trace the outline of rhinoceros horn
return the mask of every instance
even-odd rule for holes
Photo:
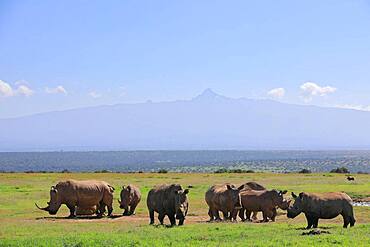
[[[44,208],[39,207],[35,202],[35,205],[38,209],[43,210],[48,212],[49,210],[49,206],[48,206]]]

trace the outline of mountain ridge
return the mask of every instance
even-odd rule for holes
[[[0,151],[13,150],[58,150],[73,147],[77,150],[84,147],[89,147],[93,150],[130,150],[141,149],[145,150],[154,149],[170,150],[221,149],[275,149],[365,149],[370,148],[370,135],[367,131],[367,127],[370,122],[370,112],[313,106],[288,104],[267,99],[258,100],[243,98],[233,99],[218,94],[207,88],[203,93],[189,100],[180,100],[164,102],[149,102],[141,103],[108,105],[49,112],[15,118],[0,119]]]

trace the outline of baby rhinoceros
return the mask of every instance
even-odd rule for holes
[[[293,204],[288,209],[287,218],[294,218],[298,215],[303,212],[305,214],[308,224],[306,229],[310,229],[312,226],[317,229],[319,219],[331,219],[337,217],[338,215],[342,215],[344,222],[343,227],[347,229],[348,223],[352,227],[355,223],[354,213],[353,212],[352,199],[345,193],[339,192],[325,193],[321,194],[301,192],[297,197],[293,192],[292,195],[295,200]]]
[[[141,194],[139,189],[135,186],[130,184],[126,187],[122,185],[122,190],[120,196],[120,200],[118,200],[121,209],[124,209],[123,215],[126,216],[135,214],[135,210],[141,199]]]
[[[176,225],[176,219],[180,220],[179,221],[178,225],[183,225],[186,216],[188,211],[188,202],[187,195],[189,191],[188,189],[183,190],[180,184],[172,184],[170,185],[160,185],[155,187],[149,191],[147,199],[147,205],[149,212],[150,220],[150,224],[154,224],[154,212],[158,212],[158,219],[160,222],[160,224],[163,224],[164,217],[168,216],[169,219],[172,226]]]

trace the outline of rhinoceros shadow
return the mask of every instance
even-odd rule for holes
[[[315,229],[331,229],[335,227],[333,226],[320,226]],[[295,228],[295,230],[310,230],[305,228],[307,227],[298,227],[300,228]]]
[[[112,215],[108,217],[108,216],[99,217],[97,216],[78,216],[73,218],[58,216],[51,216],[41,217],[37,217],[36,220],[64,220],[68,219],[69,220],[88,220],[105,219],[114,219],[119,218],[124,216],[120,215]]]

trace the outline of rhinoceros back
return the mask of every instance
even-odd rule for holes
[[[83,206],[98,205],[105,195],[113,193],[113,188],[107,183],[103,181],[86,181],[69,180],[60,182],[56,185],[57,189],[62,198],[62,202],[71,202],[78,205]]]

